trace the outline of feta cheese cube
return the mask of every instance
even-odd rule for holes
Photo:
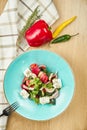
[[[58,83],[58,79],[56,78],[55,78],[51,81],[54,83]]]
[[[46,96],[47,97],[40,97],[40,102],[41,104],[45,104],[50,102],[50,98]]]
[[[24,89],[22,89],[20,93],[21,96],[25,99],[27,99],[29,97],[29,93]]]
[[[24,72],[24,75],[27,77],[29,77],[31,72],[28,67]]]
[[[55,78],[51,81],[53,82],[53,87],[56,88],[61,88],[62,86],[62,84],[61,79],[57,78],[59,79]]]
[[[35,74],[31,72],[31,69],[30,71],[28,67],[24,72],[24,74],[26,77],[30,77],[30,75],[33,79],[34,78],[37,76]]]

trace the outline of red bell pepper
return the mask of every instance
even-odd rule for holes
[[[36,21],[27,31],[26,30],[25,37],[29,45],[33,47],[37,47],[50,41],[53,39],[51,30],[50,29],[47,23],[43,20],[40,20]]]

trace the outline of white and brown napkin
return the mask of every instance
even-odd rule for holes
[[[8,0],[5,7],[3,12],[0,16],[0,114],[4,108],[8,105],[7,100],[5,98],[3,89],[3,85],[4,75],[7,68],[12,61],[16,56],[16,42],[18,35],[18,31],[20,31],[25,24],[27,19],[38,5],[39,5],[39,9],[41,14],[42,14],[41,18],[45,20],[49,25],[52,25],[59,17],[58,13],[52,0],[18,0]],[[0,119],[0,130],[5,130],[6,126],[7,117],[3,117],[1,118]]]

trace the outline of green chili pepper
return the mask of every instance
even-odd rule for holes
[[[78,32],[77,34],[73,35],[66,34],[56,38],[57,39],[53,39],[51,43],[53,44],[56,43],[65,42],[69,40],[70,39],[72,39],[70,38],[79,34]]]

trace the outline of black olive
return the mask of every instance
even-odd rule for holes
[[[56,99],[52,98],[54,99],[50,99],[50,104],[51,104],[55,105],[56,103]]]

